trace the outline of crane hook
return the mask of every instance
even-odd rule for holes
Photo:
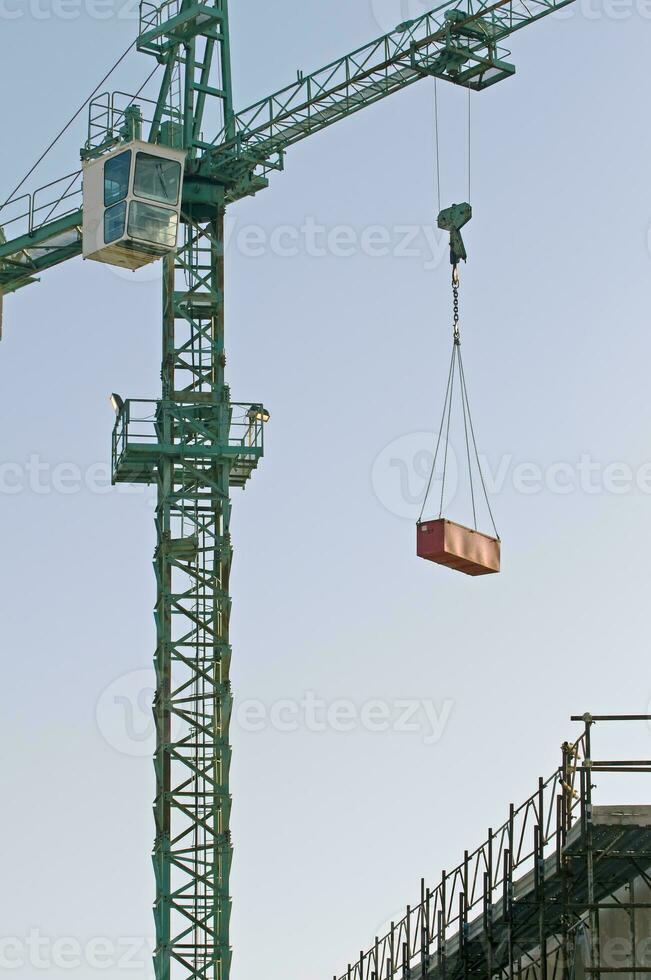
[[[448,208],[441,211],[438,216],[438,228],[450,233],[450,262],[453,267],[458,266],[459,262],[467,260],[467,252],[461,234],[461,230],[472,217],[472,208],[467,202],[460,204],[455,204]]]

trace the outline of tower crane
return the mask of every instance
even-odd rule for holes
[[[268,411],[260,402],[232,402],[225,371],[224,216],[228,205],[266,189],[273,174],[284,169],[287,151],[296,143],[425,78],[434,77],[478,92],[516,73],[501,44],[515,32],[567,5],[571,0],[451,0],[379,38],[236,113],[233,101],[227,0],[141,0],[137,50],[155,58],[163,75],[156,100],[112,94],[99,96],[90,103],[88,139],[81,152],[83,169],[13,200],[0,211],[0,298],[37,281],[43,272],[79,255],[132,268],[160,258],[163,263],[161,394],[151,403],[113,396],[116,418],[112,446],[113,482],[151,483],[157,487],[155,572],[156,576],[155,811],[155,975],[158,980],[228,980],[231,973],[230,919],[231,815],[229,726],[232,706],[230,645],[231,489],[247,484],[262,457]]]

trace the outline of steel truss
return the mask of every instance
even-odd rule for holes
[[[158,593],[156,612],[157,640],[156,659],[157,692],[154,710],[157,732],[154,866],[157,890],[155,913],[157,937],[155,964],[157,980],[168,980],[173,962],[180,965],[183,976],[227,980],[230,966],[229,928],[230,910],[229,880],[231,861],[229,769],[231,757],[229,730],[231,707],[229,624],[231,604],[228,585],[231,565],[229,456],[204,460],[182,452],[175,458],[162,458],[156,470],[158,497],[156,516],[157,542],[155,565]],[[157,418],[162,444],[174,443],[180,405],[184,408],[188,426],[198,425],[214,446],[228,445],[231,411],[228,389],[224,382],[223,243],[222,225],[219,219],[204,230],[188,229],[185,245],[165,265],[163,329],[163,397]],[[177,291],[179,278],[188,282]]]
[[[149,141],[187,150],[182,206],[183,243],[164,267],[161,398],[142,411],[130,400],[120,408],[113,436],[113,480],[157,485],[156,719],[155,966],[157,980],[229,980],[231,960],[229,936],[231,844],[230,825],[230,645],[231,487],[245,485],[263,454],[263,412],[233,404],[224,377],[224,206],[267,187],[269,173],[283,169],[286,151],[295,144],[430,75],[478,91],[514,74],[501,43],[517,31],[573,1],[563,0],[446,0],[433,10],[316,71],[236,114],[233,109],[227,0],[142,0],[138,49],[155,57],[164,71],[157,101],[149,101]],[[499,927],[493,902],[495,890],[505,888],[506,916],[514,872],[528,860],[536,864],[557,835],[569,834],[575,807],[558,772],[482,847],[432,891],[423,890],[420,904],[346,974],[350,980],[384,980],[402,970],[406,978],[416,969],[454,972],[448,935],[459,930],[457,957],[464,977],[476,972],[472,942],[465,940],[471,914],[483,909],[484,949],[492,950],[489,970],[503,969],[491,937]],[[2,296],[36,281],[40,273],[82,252],[82,191],[79,171],[0,207],[0,326]],[[89,140],[81,153],[92,157],[121,141],[135,97],[115,93],[97,98],[91,107]],[[537,901],[544,911],[546,880],[543,872]],[[517,948],[514,928],[509,949]]]
[[[157,583],[155,618],[157,632],[155,718],[157,735],[155,761],[156,780],[154,865],[156,882],[155,918],[156,930],[155,969],[157,980],[175,977],[229,980],[231,955],[229,938],[231,845],[229,772],[231,759],[229,732],[232,704],[229,629],[231,606],[229,583],[232,557],[230,489],[245,485],[263,454],[263,424],[260,404],[233,404],[224,376],[223,211],[207,225],[185,224],[185,243],[164,264],[162,394],[159,402],[122,404],[113,436],[114,481],[157,484],[155,575]],[[151,407],[151,417],[133,417],[135,404]]]
[[[162,397],[156,409],[154,448],[129,435],[128,406],[115,428],[127,432],[122,458],[113,465],[129,480],[141,465],[144,479],[154,476],[157,487],[155,572],[157,584],[156,623],[157,632],[155,718],[157,732],[154,865],[156,882],[154,963],[156,979],[228,980],[230,973],[230,871],[232,862],[229,729],[232,710],[229,583],[232,558],[230,487],[244,485],[262,453],[261,424],[251,413],[243,418],[244,437],[233,439],[234,412],[225,378],[224,267],[224,194],[213,186],[183,205],[183,244],[163,262]],[[168,0],[163,4],[142,4],[139,46],[165,64],[164,78],[149,137],[156,141],[166,116],[171,118],[165,140],[185,146],[192,161],[203,124],[228,128],[232,109],[227,1],[217,0],[202,10],[181,0]],[[177,90],[182,131],[174,132],[174,107],[168,108]]]
[[[266,188],[268,173],[283,169],[286,152],[291,146],[429,76],[479,91],[513,75],[515,67],[504,59],[511,54],[500,45],[515,33],[574,1],[563,0],[445,0],[428,13],[397,26],[393,31],[309,74],[299,73],[295,82],[235,114],[232,103],[227,0],[202,3],[197,0],[142,0],[138,49],[155,56],[164,67],[159,97],[150,120],[149,140],[185,146],[191,150],[186,181],[183,203],[193,207],[207,187],[201,181],[215,181],[225,192],[227,201],[234,201]],[[0,236],[0,296],[34,282],[39,273],[81,253],[81,180],[78,172],[14,200],[9,207],[0,208],[0,223],[4,226],[6,241]],[[93,100],[91,132],[84,152],[95,151],[117,139],[125,110],[117,94]]]
[[[593,773],[651,772],[651,760],[595,760],[592,756],[592,726],[598,721],[651,720],[637,716],[584,716],[583,733],[574,743],[563,743],[561,764],[548,780],[540,779],[537,791],[521,807],[510,806],[508,819],[498,830],[489,829],[486,841],[473,852],[465,852],[463,862],[451,872],[443,872],[439,885],[430,890],[422,879],[420,900],[368,950],[362,952],[339,980],[416,980],[515,980],[598,980],[611,973],[613,980],[635,980],[639,974],[651,974],[651,806],[594,807],[593,802]],[[605,933],[631,951],[626,955],[619,946],[618,958],[602,939]],[[648,951],[640,953],[640,940],[648,943]]]

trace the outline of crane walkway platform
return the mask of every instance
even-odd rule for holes
[[[112,438],[112,483],[156,483],[159,462],[164,456],[173,459],[177,468],[177,475],[181,480],[211,479],[211,471],[215,463],[228,461],[230,486],[243,488],[264,456],[264,424],[262,406],[249,403],[229,403],[217,409],[217,430],[221,430],[222,442],[217,437],[214,405],[174,403],[170,432],[164,432],[161,422],[161,404],[158,400],[128,399],[119,406]]]

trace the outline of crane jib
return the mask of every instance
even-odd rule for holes
[[[228,126],[211,142],[196,138],[197,158],[189,165],[184,195],[190,205],[211,195],[197,179],[218,181],[225,188],[224,203],[264,190],[269,172],[282,169],[284,152],[292,145],[429,75],[478,89],[510,76],[515,69],[498,54],[497,44],[520,29],[575,1],[569,0],[500,0],[464,11],[455,3],[445,4],[306,76],[231,117]],[[17,219],[8,207],[0,208],[0,225],[4,225],[7,242],[0,244],[0,291],[7,294],[33,281],[41,272],[80,254],[81,208],[71,209],[71,194],[53,198],[47,206],[33,207],[44,189],[39,189],[26,199],[24,211]],[[145,24],[150,32],[154,29],[150,18]],[[192,19],[184,12],[184,24]],[[158,24],[155,33],[159,37],[162,29]],[[201,218],[201,212],[190,212]]]
[[[267,187],[269,174],[283,169],[285,153],[290,146],[431,75],[478,92],[515,73],[501,41],[574,0],[498,0],[494,3],[449,2],[329,64],[236,114],[233,109],[227,0],[214,0],[210,6],[193,0],[141,0],[138,50],[153,56],[165,69],[156,100],[113,91],[89,100],[89,136],[82,151],[84,184],[81,170],[0,206],[0,297],[35,281],[40,273],[80,254],[132,268],[154,253],[162,258],[161,389],[158,399],[134,399],[113,393],[112,482],[153,484],[156,489],[155,723],[154,966],[156,980],[229,980],[231,973],[230,916],[231,837],[230,730],[232,712],[230,618],[232,490],[247,487],[264,455],[264,430],[271,414],[260,401],[233,401],[226,379],[224,223],[226,205]],[[490,567],[483,547],[489,543],[494,567],[499,559],[497,539],[478,545],[448,526],[422,532],[425,555],[461,558],[471,572]],[[402,964],[395,953],[393,928],[387,943],[389,978],[402,969],[406,978],[414,956],[409,912]],[[448,219],[453,255],[464,255],[460,231],[466,213],[457,211]],[[369,957],[362,954],[356,980],[369,980]]]

